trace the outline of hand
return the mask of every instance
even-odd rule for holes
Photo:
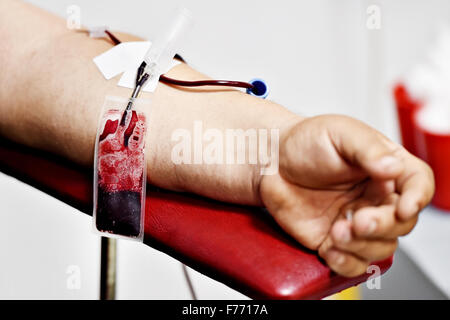
[[[305,119],[293,127],[280,138],[280,165],[278,174],[271,176],[262,176],[260,184],[260,195],[263,202],[276,220],[284,230],[306,247],[318,251],[320,255],[334,271],[344,276],[353,277],[365,273],[370,262],[386,258],[393,254],[397,246],[397,238],[410,232],[416,223],[419,211],[431,200],[434,190],[434,180],[432,171],[426,164],[409,153],[402,147],[389,140],[379,132],[356,120],[345,116],[327,115]],[[352,213],[352,220],[345,218]]]

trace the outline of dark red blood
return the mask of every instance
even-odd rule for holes
[[[111,233],[125,236],[136,237],[139,235],[141,226],[141,193],[137,192],[127,191],[109,192],[101,187],[99,187],[98,190],[96,225],[99,231]]]
[[[110,120],[107,120],[103,131],[99,138],[99,141],[101,141],[105,139],[109,134],[113,134],[117,129],[118,125],[118,120],[113,120],[115,121]]]
[[[128,127],[124,133],[124,145],[127,146],[128,146],[128,141],[130,137],[132,134],[137,122],[138,122],[138,117],[136,111],[132,111],[132,114],[130,122],[128,126]]]
[[[145,178],[143,169],[144,165],[143,142],[138,135],[145,134],[145,130],[139,130],[135,133],[139,120],[145,125],[145,116],[131,110],[127,117],[127,110],[123,114],[128,122],[128,126],[118,121],[107,120],[102,134],[99,139],[98,156],[98,177],[97,210],[96,221],[98,230],[128,236],[138,236],[140,231],[140,222],[142,205],[141,200],[143,190],[142,186]],[[138,148],[129,148],[128,144],[130,137],[137,141],[142,141]],[[105,116],[109,117],[119,115],[119,111],[111,111]],[[109,133],[113,135],[108,137]]]

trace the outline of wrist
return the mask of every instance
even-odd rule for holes
[[[237,155],[233,155],[235,162],[230,164],[227,158],[227,152],[231,152],[226,144],[227,133],[231,131],[244,133],[251,133],[252,129],[258,135],[261,130],[267,132],[268,155],[278,157],[272,154],[270,149],[272,142],[271,129],[278,130],[277,140],[286,135],[292,127],[301,122],[303,118],[293,114],[275,103],[258,99],[236,92],[217,93],[192,93],[184,97],[184,103],[180,106],[184,111],[178,110],[177,103],[167,103],[167,101],[154,101],[152,109],[151,124],[149,134],[148,181],[160,187],[173,190],[191,192],[219,200],[236,203],[254,205],[261,205],[259,187],[263,176],[261,172],[262,167],[258,157],[256,163],[249,163],[250,152],[256,152],[249,147],[249,140],[246,136],[245,155],[245,163],[238,163]],[[220,135],[222,142],[222,162],[208,161],[208,150],[215,141],[210,139],[204,139],[210,132],[215,132]],[[174,153],[185,138],[189,145],[188,158],[185,162],[173,158]],[[199,155],[195,149],[196,144],[202,146],[203,154]],[[180,129],[188,135],[183,138],[176,134]],[[198,104],[192,104],[188,99],[198,98]],[[253,102],[259,106],[249,113],[247,109],[253,109]],[[274,165],[271,158],[269,163],[264,166],[269,167]],[[201,123],[201,130],[195,131]],[[172,93],[177,95],[185,93]]]

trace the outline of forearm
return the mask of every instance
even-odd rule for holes
[[[127,97],[131,94],[129,89],[116,86],[118,77],[106,81],[92,62],[92,58],[113,46],[109,42],[90,38],[84,33],[66,29],[64,20],[29,5],[13,1],[4,1],[0,6],[0,36],[6,43],[1,51],[0,69],[5,71],[0,75],[0,134],[8,138],[30,146],[58,153],[74,161],[88,166],[92,165],[95,139],[98,121],[105,96],[112,95]],[[148,180],[155,185],[170,189],[190,191],[226,201],[255,204],[259,203],[259,196],[255,191],[259,174],[257,165],[250,170],[242,165],[174,165],[171,160],[171,133],[180,127],[191,131],[195,120],[201,120],[205,129],[214,128],[221,130],[238,129],[284,128],[301,119],[277,104],[250,96],[235,90],[211,88],[184,89],[167,86],[160,83],[152,98],[152,109],[147,138]],[[202,79],[206,77],[184,64],[173,68],[168,75],[182,79]],[[122,40],[133,40],[130,36],[118,34]],[[143,93],[142,97],[149,98],[149,93]]]
[[[347,276],[355,276],[365,273],[369,262],[386,258],[394,253],[397,237],[408,233],[416,225],[418,212],[430,201],[434,190],[433,173],[429,167],[375,130],[350,117],[328,115],[303,119],[272,102],[253,97],[236,90],[211,88],[185,89],[167,86],[160,83],[154,94],[143,93],[142,98],[152,98],[146,145],[148,182],[169,189],[193,192],[224,201],[255,205],[264,204],[281,227],[304,246],[318,251],[335,272]],[[91,60],[113,46],[108,41],[91,39],[84,33],[67,29],[63,20],[29,5],[9,0],[1,0],[0,5],[0,38],[2,42],[0,54],[0,135],[23,144],[57,153],[85,166],[92,166],[97,126],[105,97],[111,95],[128,98],[132,90],[116,86],[119,77],[106,81]],[[226,134],[226,129],[279,129],[279,171],[272,175],[261,176],[259,165],[252,164],[247,160],[245,164],[175,164],[170,157],[175,143],[171,135],[178,129],[186,129],[193,134],[194,121],[201,121],[204,133],[209,127]],[[182,63],[170,71],[169,76],[181,79],[202,79],[206,77]],[[122,41],[137,40],[131,36],[117,34]],[[349,212],[353,216],[351,221],[346,219]]]

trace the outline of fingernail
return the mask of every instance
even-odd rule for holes
[[[399,159],[393,156],[383,156],[379,161],[380,166],[381,166],[386,170],[393,170],[398,169],[399,165],[400,167],[400,163]]]
[[[368,225],[366,230],[366,234],[370,235],[371,234],[376,230],[377,226],[377,222],[375,220],[371,220]]]

